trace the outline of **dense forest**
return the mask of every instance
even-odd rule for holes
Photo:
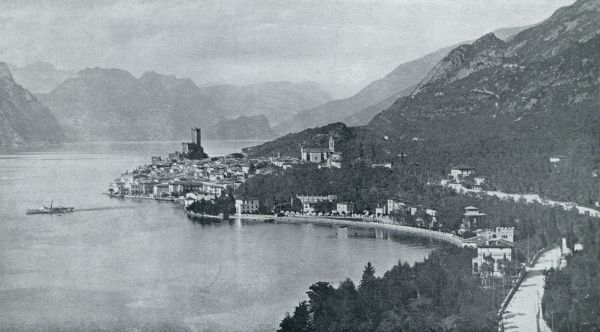
[[[292,314],[287,314],[281,322],[279,331],[466,331],[494,331],[497,323],[496,313],[503,297],[501,283],[482,289],[480,279],[471,273],[471,258],[474,254],[472,249],[460,249],[453,246],[433,251],[428,259],[411,267],[406,263],[400,262],[380,277],[375,277],[375,268],[369,262],[364,270],[358,287],[349,279],[341,282],[337,288],[327,282],[318,282],[312,285],[307,293],[309,300],[299,303]]]

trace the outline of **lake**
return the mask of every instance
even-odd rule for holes
[[[336,238],[336,228],[316,225],[268,224],[241,220],[206,224],[193,223],[184,215],[182,206],[171,202],[111,198],[103,194],[110,182],[126,170],[148,162],[152,155],[164,155],[181,147],[179,142],[104,143],[71,144],[45,152],[33,151],[0,155],[0,330],[180,330],[203,331],[271,331],[276,329],[282,317],[303,299],[310,285],[318,281],[328,281],[337,284],[348,277],[357,283],[367,262],[373,262],[379,276],[400,260],[411,263],[423,260],[436,245],[419,240],[390,234],[378,239],[371,231],[358,231],[356,236]],[[231,153],[258,142],[206,141],[205,149],[210,156]],[[26,209],[38,207],[52,200],[57,205],[75,206],[79,211],[62,215],[25,215]]]

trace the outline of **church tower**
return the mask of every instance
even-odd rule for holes
[[[330,153],[334,153],[335,151],[335,146],[333,145],[335,145],[334,141],[333,136],[330,136],[329,143],[329,149]]]

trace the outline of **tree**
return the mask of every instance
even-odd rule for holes
[[[481,265],[480,269],[483,280],[485,282],[489,285],[494,272],[494,264],[495,264],[494,260],[491,255],[487,256],[484,256],[484,261]]]
[[[294,315],[290,317],[289,312],[280,324],[280,329],[277,331],[286,332],[303,332],[314,331],[311,321],[310,308],[306,301],[303,301],[295,308]]]
[[[373,280],[375,279],[375,269],[369,261],[363,270],[363,274],[360,283],[361,287],[367,284]]]

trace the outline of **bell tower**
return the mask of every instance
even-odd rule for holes
[[[335,143],[333,137],[334,136],[330,136],[329,141],[329,151],[330,153],[334,153],[335,151]]]

